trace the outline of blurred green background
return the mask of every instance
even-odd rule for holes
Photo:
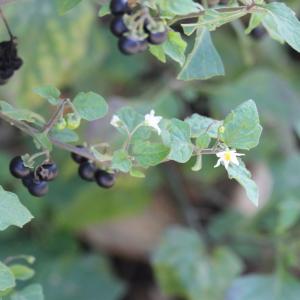
[[[190,170],[193,161],[183,166],[170,163],[148,170],[146,180],[120,176],[113,190],[105,191],[78,179],[76,166],[65,151],[56,150],[54,156],[60,168],[60,177],[52,184],[48,196],[40,200],[32,198],[20,183],[8,174],[8,161],[15,154],[34,151],[32,141],[4,123],[0,123],[1,166],[0,179],[4,187],[17,193],[36,218],[22,230],[10,229],[0,235],[0,259],[16,254],[30,254],[37,257],[35,282],[43,284],[46,299],[65,300],[167,300],[178,296],[182,299],[229,300],[296,300],[300,294],[300,183],[300,84],[300,56],[288,47],[275,42],[266,35],[259,36],[239,34],[242,24],[238,22],[223,27],[212,35],[225,65],[227,76],[199,82],[179,82],[174,79],[179,71],[177,65],[170,62],[164,66],[148,53],[132,57],[124,57],[118,52],[115,39],[109,31],[109,17],[98,18],[99,1],[85,1],[64,16],[59,16],[52,0],[25,0],[6,5],[3,9],[19,42],[19,52],[24,61],[24,66],[6,85],[0,87],[0,98],[20,107],[30,108],[48,117],[51,113],[49,105],[33,94],[31,89],[44,84],[51,84],[61,89],[65,95],[72,97],[80,91],[94,91],[104,96],[110,104],[110,115],[100,121],[85,126],[79,131],[84,141],[117,141],[116,131],[109,125],[110,118],[116,109],[129,104],[144,112],[153,107],[160,116],[183,118],[195,112],[220,119],[233,108],[248,99],[254,99],[258,107],[264,131],[259,146],[247,154],[246,161],[260,189],[260,205],[258,209],[253,207],[236,183],[228,180],[222,168],[214,169],[215,158],[205,157],[203,171],[195,173]],[[285,1],[297,10],[300,4],[296,1]],[[245,282],[235,278],[242,275],[251,275]],[[0,40],[8,39],[3,25]],[[246,292],[245,286],[257,293]],[[281,292],[272,293],[277,287]]]

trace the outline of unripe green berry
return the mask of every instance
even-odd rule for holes
[[[60,118],[55,125],[55,128],[60,131],[65,129],[67,125],[67,123],[65,119],[64,118]]]
[[[67,121],[66,119],[67,127],[67,128],[73,130],[77,129],[80,125],[81,121],[81,119],[79,115],[75,113],[69,113],[67,116]]]

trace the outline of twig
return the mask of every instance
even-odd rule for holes
[[[50,119],[44,127],[43,129],[43,133],[48,134],[53,127],[57,122],[63,115],[65,106],[66,104],[69,100],[67,99],[62,99],[60,104],[57,108],[57,109],[54,113]]]
[[[234,7],[218,8],[214,9],[215,11],[220,13],[233,12],[237,12],[245,10],[250,12],[252,10],[257,7],[256,5],[252,6],[254,5],[247,6],[243,5],[245,6]],[[197,18],[205,14],[207,10],[203,10],[196,13],[188,14],[189,15],[178,16],[171,20],[168,25],[172,25],[180,21],[195,18]]]
[[[88,149],[84,148],[79,148],[73,145],[67,144],[55,139],[50,136],[49,138],[52,143],[57,147],[67,151],[75,153],[90,160],[101,163],[103,163],[103,161],[100,162]],[[33,137],[38,134],[42,132],[44,130],[41,128],[37,128],[33,127],[25,122],[21,121],[15,120],[11,118],[2,112],[0,110],[0,119],[1,119],[7,122],[13,126],[17,128],[28,135]]]
[[[3,13],[2,9],[0,7],[0,16],[3,21],[4,24],[11,39],[12,40],[14,39],[14,35],[12,33],[7,20]]]

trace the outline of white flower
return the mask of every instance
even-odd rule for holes
[[[117,115],[113,115],[112,119],[111,120],[110,124],[115,127],[118,128],[122,126],[122,121]]]
[[[219,159],[214,167],[219,167],[222,163],[226,169],[227,170],[230,163],[232,163],[236,165],[239,165],[239,162],[237,158],[238,156],[242,156],[246,154],[237,153],[236,150],[227,148],[225,151],[218,152],[216,155]]]
[[[162,117],[160,116],[155,116],[155,111],[153,110],[151,110],[150,114],[146,114],[145,117],[145,122],[144,122],[146,126],[149,126],[153,128],[157,131],[158,135],[162,134],[161,133],[161,130],[159,126],[158,125],[162,119]]]

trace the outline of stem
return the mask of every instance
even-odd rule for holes
[[[49,152],[48,150],[44,150],[46,151],[39,152],[35,154],[30,157],[29,161],[32,162],[37,158],[41,156],[45,156],[44,155],[48,158],[46,159],[49,159]]]
[[[56,111],[54,113],[50,119],[44,127],[43,129],[43,133],[48,134],[53,127],[62,116],[63,115],[65,106],[68,101],[68,99],[62,99],[62,101],[59,106],[58,106]]]
[[[230,7],[223,8],[219,8],[213,9],[216,11],[220,13],[224,12],[239,12],[245,10],[250,11],[257,7],[256,5],[251,5],[249,6]],[[178,22],[179,21],[185,20],[193,18],[197,18],[205,14],[207,10],[203,10],[196,13],[188,14],[190,15],[178,16],[176,17],[168,23],[169,26],[174,24]]]
[[[73,145],[62,142],[50,136],[48,136],[53,145],[57,146],[56,147],[79,155],[97,163],[108,163],[112,161],[112,157],[107,155],[105,160],[100,160],[87,148],[79,148]],[[15,127],[29,136],[34,137],[42,132],[43,132],[43,128],[37,128],[30,125],[23,121],[14,120],[2,112],[0,110],[0,118]],[[219,149],[202,149],[200,150],[195,147],[193,156],[198,155],[214,155],[219,152]],[[123,149],[128,149],[131,140],[133,135],[143,124],[142,122],[129,134],[128,139],[123,146]],[[170,160],[167,159],[161,163],[166,162]]]
[[[203,6],[206,10],[208,7],[208,0],[202,0]]]
[[[75,153],[92,161],[102,163],[105,161],[99,161],[88,149],[84,148],[79,148],[73,145],[67,144],[57,140],[51,137],[49,137],[50,141],[57,147],[64,150]],[[15,120],[6,115],[2,112],[0,110],[0,119],[2,119],[26,134],[33,137],[38,134],[42,132],[42,128],[36,128],[22,121]],[[112,160],[108,160],[106,161],[110,161]]]
[[[4,24],[11,39],[12,41],[14,38],[14,36],[11,31],[7,20],[3,13],[2,9],[0,7],[0,16],[3,21]],[[1,1],[0,3],[1,5]]]

